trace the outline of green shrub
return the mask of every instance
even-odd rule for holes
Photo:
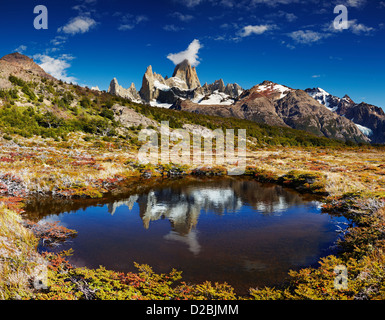
[[[112,120],[114,119],[114,112],[111,110],[106,108],[102,108],[102,110],[99,115],[102,117]]]
[[[35,94],[29,87],[26,83],[23,87],[22,85],[22,92],[28,96],[30,100],[35,101],[33,100],[37,100],[37,98]]]
[[[3,140],[4,139],[9,141],[12,140],[12,137],[6,134],[4,134],[3,136]]]
[[[11,75],[8,78],[11,83],[20,87],[21,87],[22,92],[27,95],[30,100],[36,100],[37,98],[35,94],[28,83],[21,79],[15,76]],[[32,83],[31,86],[33,86]]]
[[[23,80],[13,75],[10,75],[8,79],[12,84],[22,87],[26,84]]]

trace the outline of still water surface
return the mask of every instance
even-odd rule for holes
[[[57,221],[62,225],[78,231],[78,235],[69,242],[60,246],[60,250],[74,248],[74,255],[69,259],[74,265],[95,268],[102,265],[109,269],[126,272],[135,270],[133,262],[149,264],[157,272],[168,272],[173,268],[183,271],[183,281],[198,283],[206,280],[226,282],[234,286],[237,292],[243,294],[251,287],[278,284],[285,280],[289,270],[316,264],[320,257],[329,254],[338,236],[337,225],[345,222],[345,220],[322,213],[316,199],[276,185],[259,183],[250,179],[230,178],[165,180],[148,188],[137,187],[125,194],[93,202],[83,200],[58,202],[38,200],[27,206],[27,215],[34,220]],[[149,183],[141,180],[137,186]]]

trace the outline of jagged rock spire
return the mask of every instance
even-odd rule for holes
[[[194,89],[201,86],[200,83],[199,79],[197,75],[196,68],[191,66],[188,60],[187,59],[177,65],[174,70],[173,77],[176,77],[186,82],[188,89]]]
[[[134,83],[132,83],[130,87],[126,89],[119,85],[118,80],[114,77],[110,84],[108,91],[108,92],[114,95],[129,99],[134,101],[136,100],[140,100],[139,94],[138,93],[135,87]]]
[[[148,66],[142,80],[142,86],[139,93],[143,100],[148,102],[152,100],[153,98],[154,79],[154,75],[152,69],[152,65]]]

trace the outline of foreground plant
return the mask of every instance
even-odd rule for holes
[[[69,253],[65,253],[58,254],[48,253],[44,256],[50,261],[48,279],[49,287],[42,292],[37,292],[35,299],[54,300],[133,300],[233,300],[237,298],[233,288],[225,283],[221,284],[217,283],[205,282],[201,284],[189,284],[180,281],[182,272],[174,269],[169,273],[165,274],[156,274],[151,267],[147,265],[134,264],[138,270],[136,273],[124,273],[108,270],[103,267],[97,269],[81,268],[73,268],[63,256]]]
[[[36,249],[38,241],[31,231],[22,226],[20,215],[14,211],[7,209],[3,204],[0,207],[0,299],[17,299],[30,298],[33,294],[34,289],[32,285],[35,280],[46,267],[47,263],[45,259],[36,252]]]
[[[37,238],[41,239],[43,246],[50,246],[57,245],[65,241],[70,238],[73,238],[77,233],[76,231],[67,228],[63,226],[58,225],[58,222],[50,222],[36,223],[25,219],[22,223],[25,227],[31,230]]]

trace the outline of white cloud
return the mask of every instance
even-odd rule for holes
[[[176,1],[190,8],[194,7],[198,5],[203,1],[201,0],[178,0]]]
[[[188,22],[192,20],[193,18],[194,20],[194,16],[188,14],[184,14],[179,12],[173,12],[175,13],[171,13],[170,16],[178,19],[179,20],[183,22]]]
[[[69,54],[64,54],[57,58],[54,58],[47,55],[37,54],[33,56],[33,57],[41,68],[48,73],[54,77],[63,81],[68,82],[76,83],[77,78],[67,75],[67,69],[71,67],[70,63],[67,63],[75,58]]]
[[[354,34],[359,35],[364,34],[368,34],[375,30],[374,28],[363,25],[365,24],[357,23],[357,20],[350,20],[349,23],[349,28]]]
[[[126,14],[121,17],[121,23],[119,27],[118,26],[118,30],[123,31],[131,30],[135,28],[135,26],[136,26],[141,23],[149,20],[147,16],[143,15],[134,16],[131,14]]]
[[[189,45],[187,49],[178,53],[173,54],[171,53],[166,57],[173,62],[176,65],[182,62],[187,59],[191,65],[192,66],[196,66],[200,63],[198,55],[199,50],[203,47],[197,39],[194,39]]]
[[[365,5],[367,1],[365,0],[347,0],[346,2],[347,6],[349,6],[357,8],[361,7]]]
[[[50,43],[54,45],[55,46],[59,46],[65,43],[66,43],[68,36],[56,36],[55,38],[50,41]]]
[[[135,28],[135,25],[131,24],[123,24],[119,26],[118,29],[118,30],[123,31],[131,30]]]
[[[14,52],[17,52],[22,54],[22,53],[26,51],[27,47],[28,46],[22,45],[21,45],[15,49],[14,48]]]
[[[89,14],[90,10],[91,11],[95,12],[95,9],[91,9],[92,6],[96,5],[97,1],[98,0],[81,0],[77,1],[80,2],[79,4],[72,7],[72,9],[78,11],[80,14],[85,15]]]
[[[87,32],[92,28],[97,25],[97,22],[93,19],[89,17],[83,16],[79,16],[70,20],[65,26],[58,28],[58,32],[62,32],[64,33],[73,35],[79,33],[83,33]]]
[[[135,22],[137,24],[138,24],[142,22],[147,21],[149,20],[147,16],[143,15],[138,15],[137,17],[136,15]]]
[[[284,13],[285,18],[290,22],[292,22],[296,20],[298,18],[295,14],[291,13]]]
[[[283,11],[284,10],[279,10],[279,11],[265,15],[265,18],[270,19],[277,19],[282,20],[282,18],[285,18],[288,22],[292,22],[296,20],[297,20],[298,17],[295,14]]]
[[[235,6],[234,5],[237,3],[232,0],[220,0],[220,5],[221,5],[225,7],[231,8]]]
[[[70,61],[75,59],[75,57],[73,55],[69,54],[62,54],[60,57],[60,59]]]
[[[172,24],[170,25],[166,25],[162,28],[166,31],[168,31],[177,32],[183,30],[184,28],[176,26]]]
[[[253,5],[264,4],[269,6],[273,6],[274,7],[278,5],[284,5],[289,4],[302,2],[299,0],[251,0],[250,4]]]
[[[214,6],[221,6],[227,8],[235,8],[233,7],[242,8],[248,10],[252,7],[254,8],[261,5],[265,5],[271,7],[276,7],[280,5],[301,4],[308,4],[309,0],[241,0],[243,1],[237,0],[173,0],[176,2],[185,6],[189,8],[193,8],[205,2],[210,4]],[[367,1],[365,0],[345,0],[348,1]],[[318,2],[318,0],[310,0],[310,1],[314,2]]]
[[[369,27],[361,23],[358,23],[357,19],[353,19],[348,21],[348,30],[357,35],[368,35],[375,31],[375,28],[371,27]],[[338,29],[334,28],[334,26],[333,22],[326,24],[323,28],[323,30],[326,31],[336,33],[343,32],[346,30],[344,29]]]
[[[305,44],[309,44],[322,40],[322,39],[330,36],[330,34],[317,32],[309,30],[300,30],[289,33],[288,36],[298,43]]]
[[[272,25],[250,25],[243,27],[239,34],[241,37],[245,37],[249,36],[253,34],[257,34],[258,35],[262,34],[267,31],[272,29],[275,27]]]
[[[333,22],[325,24],[322,28],[320,32],[309,30],[300,30],[292,32],[286,35],[292,38],[296,42],[302,44],[311,44],[332,36],[338,33],[343,33],[341,32],[349,31],[354,34],[359,35],[363,35],[367,36],[372,34],[376,29],[357,22],[356,18],[355,20],[348,20],[348,30],[342,29],[338,29],[334,28],[334,24]]]

